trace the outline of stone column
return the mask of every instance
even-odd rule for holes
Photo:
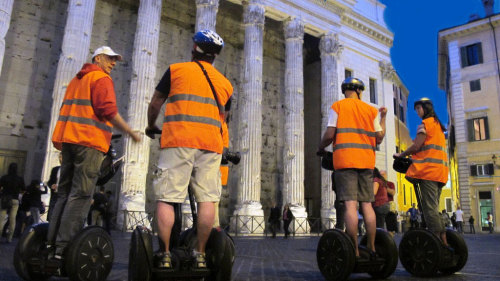
[[[263,61],[263,33],[265,18],[265,10],[261,0],[251,0],[245,3],[244,10],[245,42],[244,45],[244,66],[242,88],[241,96],[239,97],[240,109],[240,118],[238,138],[239,149],[241,153],[242,157],[240,165],[240,180],[238,190],[238,195],[236,209],[233,214],[240,220],[248,221],[252,219],[262,222],[264,213],[260,202],[261,190],[261,157],[262,135],[261,129],[262,119],[262,83]],[[250,230],[239,225],[233,225],[234,231],[256,233],[263,233],[263,224],[258,223],[254,223],[252,228],[249,223]],[[244,222],[238,222],[240,225]]]
[[[3,60],[5,53],[5,37],[9,28],[13,6],[14,0],[4,0],[0,2],[0,77],[2,70]]]
[[[323,135],[326,129],[328,121],[328,114],[332,104],[337,101],[338,83],[338,77],[337,58],[344,48],[339,44],[338,34],[328,33],[321,38],[319,47],[321,54],[321,106],[322,122],[321,126]],[[322,225],[324,229],[334,228],[336,221],[336,211],[334,208],[335,194],[332,190],[331,171],[323,169],[321,171],[321,194],[322,202],[321,211]],[[330,145],[327,149],[331,151],[332,147]]]
[[[285,111],[284,146],[283,161],[284,165],[283,204],[291,204],[290,208],[295,218],[295,223],[289,227],[294,228],[295,233],[309,233],[309,227],[307,221],[307,214],[304,204],[304,118],[303,114],[304,102],[303,61],[303,50],[304,22],[299,18],[290,18],[284,24],[284,28],[286,44],[285,65],[285,92],[284,107]]]
[[[59,111],[64,97],[67,86],[71,80],[81,68],[88,58],[93,22],[95,6],[95,0],[89,0],[85,1],[77,0],[70,0],[68,4],[68,12],[62,45],[62,52],[58,63],[53,93],[52,100],[51,118],[48,136],[46,153],[42,175],[44,180],[48,180],[52,167],[59,165],[58,158],[59,151],[54,148],[51,140],[53,131],[59,115]]]
[[[128,122],[132,129],[143,132],[147,122],[147,111],[150,100],[154,91],[161,15],[162,0],[140,0],[132,61],[132,74],[129,98],[128,118]],[[124,163],[122,167],[122,181],[119,205],[119,209],[120,215],[124,210],[145,212],[146,192],[146,179],[148,171],[150,144],[150,139],[144,135],[141,143],[134,143],[130,137],[126,137],[125,144]],[[119,215],[117,220],[120,226],[123,222],[123,216]],[[126,220],[127,224],[135,222]],[[125,226],[128,229],[130,225]],[[143,213],[143,217],[147,214]]]
[[[195,31],[207,29],[215,31],[216,21],[216,17],[218,9],[219,4],[219,0],[196,0],[196,5],[197,9],[196,16],[196,24]]]

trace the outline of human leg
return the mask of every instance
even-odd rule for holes
[[[390,210],[390,207],[388,203],[383,205],[375,207],[373,209],[375,213],[376,219],[376,227],[379,228],[386,229],[385,224],[386,218]]]
[[[358,225],[357,205],[357,201],[346,201],[344,202],[345,206],[345,214],[344,219],[346,227],[346,233],[348,234],[352,241],[354,246],[356,254],[356,256],[359,256],[359,252],[357,248]]]
[[[33,219],[33,224],[35,224],[39,223],[40,217],[39,211],[38,207],[31,207],[30,210],[31,215]]]
[[[425,221],[429,230],[435,233],[440,237],[443,242],[445,246],[448,246],[446,235],[446,230],[442,221],[440,217],[439,210],[439,199],[441,191],[440,183],[432,181],[422,180],[419,182],[421,197],[421,203],[425,220]]]
[[[56,254],[61,252],[72,238],[82,229],[84,221],[88,214],[90,208],[92,195],[94,191],[99,174],[101,164],[104,158],[104,153],[95,149],[78,145],[69,145],[74,156],[73,161],[74,170],[69,194],[67,197],[67,201],[60,219],[60,224],[64,226],[59,228],[56,239]],[[63,160],[64,162],[64,153]]]
[[[375,247],[374,242],[375,244],[376,224],[376,220],[375,213],[372,207],[371,202],[363,202],[362,201],[361,206],[363,213],[363,218],[364,218],[367,235],[367,245],[370,250],[375,251]]]
[[[197,230],[198,240],[197,251],[203,253],[205,252],[205,247],[211,232],[215,215],[215,210],[213,202],[201,202],[197,204],[199,209],[198,218],[198,226]]]
[[[14,234],[16,223],[16,218],[19,206],[19,200],[15,199],[12,199],[12,206],[9,213],[9,233],[7,237],[7,241],[10,242],[11,242]]]

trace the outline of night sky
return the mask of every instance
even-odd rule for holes
[[[421,121],[413,109],[413,102],[423,97],[428,97],[432,99],[439,118],[446,125],[448,121],[445,92],[438,88],[437,59],[438,34],[440,30],[467,23],[471,14],[476,14],[483,18],[485,14],[481,0],[380,0],[386,6],[384,17],[389,29],[394,33],[394,42],[391,52],[392,64],[410,93],[408,105],[408,125],[413,139],[417,126]],[[496,0],[494,6],[494,12],[498,13],[500,6],[500,0]]]

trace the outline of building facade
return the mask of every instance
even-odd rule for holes
[[[327,122],[327,112],[333,102],[341,98],[340,85],[345,76],[354,76],[363,80],[367,86],[363,99],[377,107],[386,106],[388,110],[386,138],[377,151],[377,167],[389,171],[389,180],[396,181],[396,173],[391,169],[396,137],[393,104],[394,70],[391,65],[389,52],[393,42],[393,35],[387,28],[383,19],[384,5],[375,0],[187,0],[78,0],[19,0],[2,2],[0,32],[0,57],[3,61],[0,77],[0,155],[2,162],[17,161],[23,164],[25,179],[40,178],[46,181],[51,168],[57,164],[57,152],[52,146],[50,138],[66,86],[84,62],[88,62],[92,51],[102,45],[108,45],[126,58],[112,72],[120,112],[134,129],[142,132],[146,125],[148,103],[157,84],[169,64],[191,60],[192,34],[199,29],[215,29],[225,40],[225,48],[215,62],[215,67],[228,77],[235,89],[231,119],[229,123],[230,150],[241,152],[242,159],[239,165],[231,167],[227,190],[223,190],[221,205],[221,223],[228,224],[231,217],[249,232],[263,232],[263,216],[268,214],[272,200],[281,205],[289,203],[296,219],[295,232],[309,232],[308,218],[321,218],[324,227],[330,227],[335,219],[334,194],[331,190],[330,174],[321,168],[315,152]],[[116,194],[119,221],[128,227],[125,212],[137,212],[144,218],[152,209],[151,176],[158,158],[159,144],[146,138],[138,145],[126,139],[112,142],[118,151],[126,157],[121,172],[105,187]],[[248,226],[248,219],[256,223]]]
[[[495,231],[500,230],[497,226],[500,209],[494,205],[500,200],[500,190],[499,163],[497,159],[500,152],[500,129],[495,123],[500,117],[500,89],[499,85],[500,69],[498,41],[500,34],[500,15],[491,14],[485,18],[476,19],[462,25],[444,29],[439,32],[439,49],[438,53],[439,87],[446,91],[450,124],[449,125],[448,141],[450,154],[450,168],[452,184],[459,184],[458,192],[452,196],[459,197],[459,203],[464,213],[464,218],[467,222],[470,215],[475,218],[476,228],[487,232],[487,212],[493,213]]]

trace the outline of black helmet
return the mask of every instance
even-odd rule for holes
[[[426,97],[424,97],[414,102],[414,107],[415,109],[417,105],[421,105],[423,108],[425,104],[430,104],[432,107],[433,105],[432,101],[428,98]]]
[[[341,86],[342,93],[345,94],[345,91],[348,90],[352,90],[357,92],[358,89],[362,91],[364,91],[365,87],[364,84],[360,79],[352,77],[347,77],[343,82]]]
[[[394,157],[393,168],[396,171],[400,173],[406,173],[410,166],[411,166],[412,162],[411,158],[401,157]]]
[[[196,33],[193,37],[193,41],[195,44],[195,50],[200,53],[210,55],[219,54],[224,45],[223,39],[215,32],[211,30],[201,30]]]

